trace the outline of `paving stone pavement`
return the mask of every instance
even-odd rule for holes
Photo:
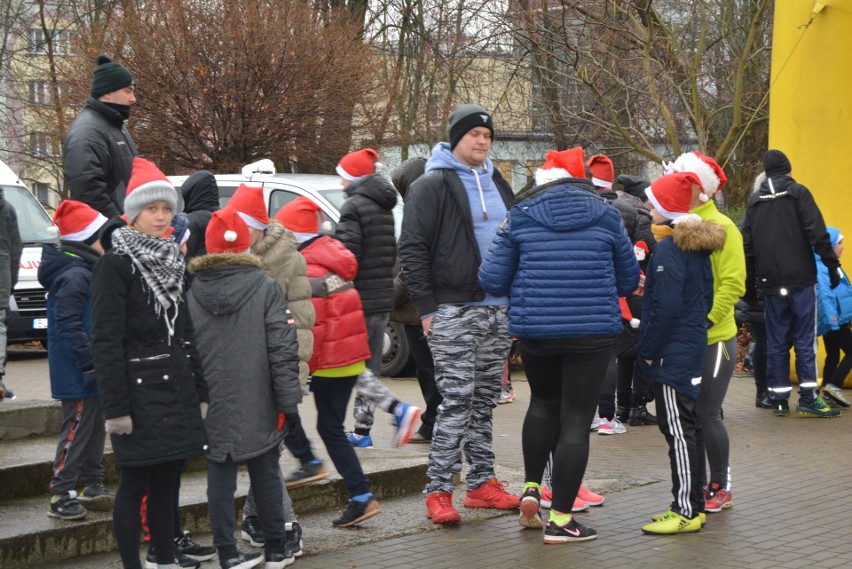
[[[656,427],[628,427],[627,434],[606,436],[591,433],[591,452],[586,478],[589,487],[606,492],[606,505],[578,515],[578,520],[600,532],[598,540],[576,544],[544,546],[539,531],[520,529],[513,514],[489,519],[474,517],[457,527],[435,528],[425,517],[421,499],[414,496],[406,515],[421,517],[423,531],[352,547],[350,539],[342,549],[312,555],[306,539],[306,554],[294,565],[303,569],[340,567],[352,569],[415,568],[593,568],[763,568],[852,567],[852,542],[849,538],[849,501],[852,494],[852,410],[833,420],[797,417],[776,418],[767,410],[755,408],[751,377],[733,378],[723,413],[730,436],[734,508],[708,516],[707,526],[699,533],[679,536],[646,536],[639,531],[652,514],[666,510],[672,497],[666,443]],[[510,477],[514,490],[522,483],[521,425],[529,400],[529,391],[521,371],[514,371],[516,402],[495,409],[495,451],[502,476]],[[44,387],[35,386],[37,372],[30,372],[26,361],[12,362],[11,387],[29,398],[43,398]],[[386,380],[391,389],[408,401],[420,400],[416,381]],[[455,502],[461,503],[463,488],[458,489]],[[376,445],[389,444],[389,440],[376,440]],[[214,561],[201,567],[216,567]]]

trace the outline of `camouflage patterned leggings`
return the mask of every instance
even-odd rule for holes
[[[434,358],[436,384],[444,400],[438,408],[429,460],[427,492],[453,492],[452,476],[461,471],[463,455],[469,465],[466,481],[468,490],[475,489],[494,477],[494,454],[492,450],[492,412],[499,399],[503,375],[503,364],[508,355],[511,342],[507,329],[507,312],[505,306],[482,306],[440,305],[434,316],[429,343]]]

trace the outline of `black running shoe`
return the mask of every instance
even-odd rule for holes
[[[295,562],[295,558],[293,554],[289,549],[286,548],[282,551],[273,551],[268,548],[265,552],[265,569],[281,569],[294,563]]]
[[[596,530],[586,527],[579,523],[573,517],[565,526],[560,526],[552,520],[548,520],[545,530],[544,539],[544,543],[549,544],[557,544],[578,541],[584,541],[596,539],[597,535]]]
[[[182,568],[198,569],[201,565],[200,561],[195,560],[183,555],[175,553],[174,564]],[[145,567],[147,569],[157,569],[158,566],[154,546],[150,545],[146,556]]]
[[[294,557],[298,557],[303,554],[302,529],[298,522],[294,522],[285,524],[285,541],[287,549],[293,553]]]
[[[67,493],[53,496],[50,501],[48,515],[55,518],[66,520],[75,520],[85,518],[88,512],[78,501],[76,491],[73,490]]]
[[[238,552],[236,556],[225,560],[220,559],[220,567],[223,569],[248,569],[258,565],[264,561],[263,555],[259,553],[250,553]]]
[[[354,500],[350,500],[347,505],[346,509],[342,511],[339,517],[333,520],[333,527],[339,528],[350,527],[358,524],[380,513],[381,511],[378,501],[372,496],[365,502],[359,502]]]
[[[215,547],[198,544],[192,541],[192,537],[190,531],[183,531],[183,536],[175,540],[175,546],[178,557],[182,555],[197,561],[206,561],[211,559],[216,555],[216,551]]]
[[[774,416],[789,416],[790,413],[788,401],[784,399],[778,400],[771,400],[773,411]]]
[[[247,516],[242,520],[241,527],[241,539],[248,541],[253,547],[263,547],[265,544],[265,537],[262,530],[261,530],[259,521],[256,516]]]
[[[301,486],[326,478],[328,474],[327,470],[323,464],[306,463],[284,480],[287,490]]]

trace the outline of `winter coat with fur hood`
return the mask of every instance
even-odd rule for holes
[[[273,219],[268,226],[264,238],[252,248],[252,252],[261,258],[264,272],[278,283],[286,298],[288,307],[295,321],[299,353],[299,380],[302,385],[306,385],[309,374],[308,364],[314,349],[314,337],[312,331],[316,318],[314,307],[311,301],[311,286],[307,276],[307,268],[305,260],[298,250],[298,245],[292,233],[279,222]]]
[[[659,242],[647,268],[637,358],[639,369],[648,380],[668,385],[679,393],[696,400],[700,394],[704,359],[707,345],[707,316],[713,304],[713,273],[709,255],[725,246],[726,230],[716,223],[691,219],[672,225],[668,224],[653,226]],[[651,360],[650,366],[645,360]]]
[[[217,254],[196,258],[190,263],[189,270],[195,276],[187,298],[190,311],[197,328],[196,341],[210,391],[210,404],[206,422],[209,445],[208,458],[215,462],[223,462],[228,458],[238,462],[259,456],[278,445],[284,433],[277,429],[278,413],[296,413],[302,397],[298,381],[298,352],[295,328],[291,323],[281,289],[275,281],[262,272],[260,258],[247,254]]]

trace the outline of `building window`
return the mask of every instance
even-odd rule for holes
[[[47,81],[34,80],[29,82],[29,97],[30,103],[40,105],[52,104],[54,102],[52,96],[50,83]],[[65,88],[61,85],[57,85],[56,87],[60,101],[63,99]]]
[[[35,157],[50,157],[54,155],[52,142],[49,135],[45,133],[30,133],[30,148],[31,154]]]
[[[35,183],[33,187],[35,196],[40,203],[45,206],[50,207],[50,201],[51,189],[49,185],[42,183]]]
[[[72,54],[72,46],[75,35],[72,31],[66,30],[57,30],[49,31],[47,36],[42,28],[31,28],[28,32],[28,53],[32,55],[46,55],[48,52],[48,40],[52,40],[53,51],[55,55],[63,56]]]

